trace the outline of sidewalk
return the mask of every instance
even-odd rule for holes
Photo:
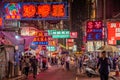
[[[5,80],[21,80],[25,78],[25,75],[23,74],[21,75],[16,77],[4,79]],[[39,73],[46,72],[50,72],[58,68],[57,67],[56,65],[54,66],[49,65],[49,68],[47,70],[39,72]],[[29,76],[33,75],[31,74],[30,72]]]
[[[110,75],[109,76],[114,79],[116,80],[120,80],[120,73],[119,71],[119,76],[115,76],[115,72],[110,72]]]
[[[26,76],[23,75],[21,75],[16,77],[4,79],[5,80],[15,80],[22,79]]]

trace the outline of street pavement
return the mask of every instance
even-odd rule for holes
[[[73,69],[69,71],[63,70],[65,69],[60,68],[57,66],[53,66],[47,70],[43,72],[40,72],[37,76],[36,80],[99,80],[99,77],[92,77],[90,78],[88,77],[84,74],[76,75],[76,71]],[[32,73],[31,76],[30,74],[28,80],[34,80],[33,77]],[[27,80],[25,79],[19,79],[22,80]]]
[[[53,66],[51,67],[47,70],[43,72],[41,72],[38,74],[36,79],[35,80],[95,80],[100,80],[99,76],[89,77],[86,76],[86,74],[81,73],[78,75],[77,76],[76,72],[74,68],[69,71],[64,70],[61,68],[57,66]],[[18,79],[11,79],[14,80],[33,80],[35,79],[33,79],[33,75],[31,73],[28,78],[28,79],[23,78],[25,77]],[[120,77],[119,79],[116,78],[116,79],[113,80],[120,80]],[[110,74],[112,75],[115,73]]]

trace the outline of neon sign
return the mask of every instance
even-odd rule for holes
[[[5,13],[5,19],[20,19],[21,17],[20,10],[21,12],[21,7],[19,3],[9,3],[5,4],[5,11],[6,15]]]
[[[50,5],[49,4],[45,4],[43,5],[39,5],[38,8],[38,13],[39,17],[48,17],[50,13]]]
[[[63,4],[60,4],[56,5],[52,5],[52,11],[53,9],[52,14],[52,16],[57,17],[61,17],[65,16],[64,4],[63,6]]]
[[[67,4],[68,3],[62,3],[58,2],[54,3],[53,2],[51,3],[22,3],[22,19],[37,19],[41,20],[45,19],[46,20],[61,19],[67,19],[68,18],[67,7],[68,9]]]
[[[33,39],[33,43],[37,45],[48,45],[48,36],[45,36],[44,33],[46,32],[42,31],[38,31],[40,32],[36,32],[35,36],[34,34],[35,38]]]
[[[108,41],[108,44],[116,45],[117,40],[120,40],[120,22],[109,22],[107,23],[108,31],[108,39],[107,37]]]
[[[68,17],[68,4],[65,2],[56,2],[46,3],[42,3],[28,2],[24,3],[20,2],[22,3],[6,3],[4,8],[5,10],[5,19],[20,19],[24,20],[28,19],[27,20],[31,19],[34,20],[32,19],[42,20],[46,20],[61,19],[67,19]]]
[[[88,21],[87,24],[86,33],[87,31],[87,40],[102,40],[102,22],[100,21]]]
[[[35,6],[31,4],[32,5],[23,5],[23,17],[29,17],[27,18],[34,17],[35,16],[36,10]]]
[[[2,23],[2,18],[0,18],[0,26],[1,28],[3,21]]]

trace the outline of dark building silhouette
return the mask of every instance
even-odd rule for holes
[[[106,15],[105,14],[106,18],[107,19],[111,19],[120,13],[120,0],[105,0],[106,2],[105,6],[106,5],[105,7]],[[97,6],[96,4],[97,14],[97,18],[102,19],[103,19],[104,15],[104,0],[97,0]],[[117,18],[117,17],[116,16],[116,18]]]

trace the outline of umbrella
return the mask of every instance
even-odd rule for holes
[[[120,52],[120,51],[117,47],[109,45],[105,45],[101,47],[97,50],[99,50],[111,52]]]

